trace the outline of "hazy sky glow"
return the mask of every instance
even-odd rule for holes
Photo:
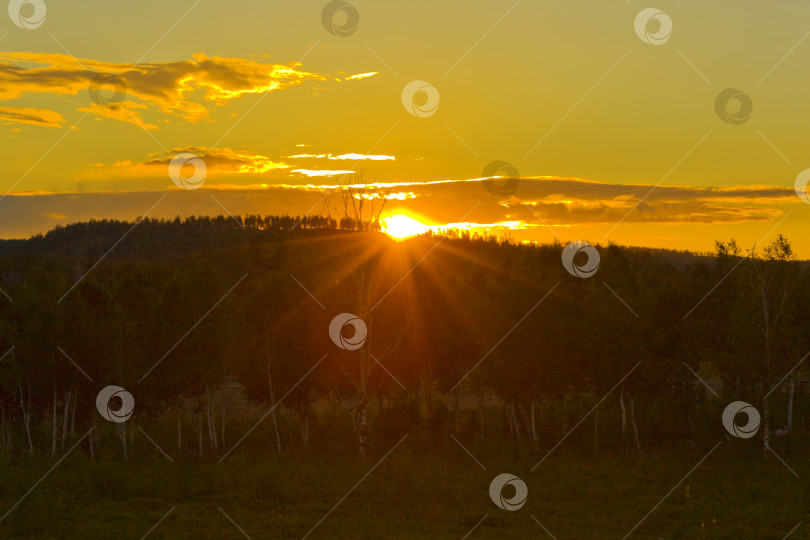
[[[777,3],[666,1],[655,5],[672,20],[672,34],[659,45],[643,42],[633,24],[644,5],[633,2],[352,2],[359,15],[357,30],[344,38],[328,32],[322,21],[323,0],[288,3],[216,2],[60,3],[46,0],[47,16],[39,28],[23,29],[4,16],[0,22],[0,149],[0,236],[21,237],[47,230],[56,224],[103,217],[132,219],[153,207],[150,217],[234,213],[321,213],[318,201],[347,171],[362,170],[366,182],[386,184],[394,196],[385,210],[433,225],[478,224],[497,234],[509,231],[516,240],[612,242],[708,251],[715,240],[734,236],[746,247],[777,231],[787,234],[803,258],[810,258],[810,208],[795,195],[794,182],[800,171],[810,168],[806,68],[810,55],[810,3],[795,1]],[[167,175],[170,161],[181,151],[200,156],[208,169],[202,189],[180,190]],[[523,177],[513,192],[492,194],[479,181],[492,161],[506,161]],[[732,124],[721,120],[715,100],[727,88],[739,89],[751,100],[751,117]],[[412,81],[424,81],[432,87],[405,104],[401,94]],[[746,113],[744,103],[732,100],[725,109],[732,119]],[[658,22],[647,25],[654,38]]]

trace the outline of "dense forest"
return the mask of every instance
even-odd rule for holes
[[[528,245],[456,231],[430,233],[398,242],[379,232],[325,217],[249,216],[77,223],[29,239],[0,241],[0,453],[15,459],[31,453],[57,455],[82,439],[82,452],[97,455],[103,436],[121,441],[104,449],[123,460],[136,428],[159,434],[157,443],[193,457],[222,459],[231,452],[342,451],[365,454],[367,446],[387,447],[407,433],[425,450],[444,448],[449,437],[497,441],[499,445],[541,455],[565,439],[559,452],[609,452],[654,455],[705,448],[724,435],[721,413],[730,402],[746,401],[761,411],[762,425],[749,448],[762,453],[776,436],[787,443],[806,440],[810,422],[810,399],[802,382],[810,336],[804,329],[810,305],[810,268],[794,256],[789,241],[780,235],[763,247],[747,249],[732,241],[717,241],[714,255],[596,244],[601,263],[592,278],[574,277],[561,263],[562,244]],[[120,386],[134,397],[134,414],[125,422],[108,422],[97,411],[96,396],[108,385]],[[368,332],[360,347],[338,345],[330,336],[330,323],[341,313],[355,314]],[[253,416],[235,408],[226,394],[235,382],[253,406]]]

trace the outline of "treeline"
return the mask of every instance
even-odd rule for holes
[[[263,441],[262,452],[306,447],[327,451],[337,446],[389,445],[408,432],[425,447],[444,446],[451,433],[460,438],[498,441],[541,453],[566,436],[565,448],[588,452],[664,453],[709,444],[725,434],[720,417],[726,404],[741,399],[761,411],[760,446],[807,437],[810,399],[791,383],[803,372],[810,341],[804,326],[810,305],[810,269],[793,255],[789,242],[781,235],[762,249],[742,250],[734,241],[718,242],[715,256],[610,245],[597,247],[601,266],[591,278],[572,276],[561,264],[562,245],[518,245],[506,240],[452,231],[446,236],[429,234],[399,242],[351,221],[320,217],[248,216],[123,222],[97,221],[61,227],[28,240],[0,241],[0,453],[10,456],[47,452],[56,455],[94,427],[85,449],[90,453],[102,430],[116,428],[125,454],[133,427],[177,422],[177,448],[217,457],[252,447],[251,439]],[[95,396],[107,385],[121,386],[134,396],[135,414],[126,422],[113,425],[98,414]],[[243,443],[237,443],[256,419],[235,418],[226,386],[233,376],[268,416]],[[358,349],[342,348],[329,337],[330,322],[341,313],[353,313],[366,324],[368,336]],[[334,420],[343,418],[348,437],[336,435]],[[723,383],[703,384],[696,375]]]

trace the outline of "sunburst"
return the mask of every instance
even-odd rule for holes
[[[380,223],[383,232],[397,240],[402,240],[406,238],[422,234],[430,230],[429,226],[410,216],[403,214],[396,214],[383,218]]]

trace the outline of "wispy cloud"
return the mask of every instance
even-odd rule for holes
[[[5,124],[23,124],[52,127],[60,127],[64,120],[61,114],[51,110],[34,108],[0,107],[0,123]]]
[[[318,160],[347,161],[373,160],[378,162],[395,160],[395,156],[381,155],[367,155],[351,153],[337,155],[329,154],[301,154],[276,158],[256,152],[223,147],[217,148],[188,146],[150,154],[145,160],[120,160],[113,163],[92,163],[80,176],[88,179],[111,178],[118,176],[129,178],[165,178],[172,158],[182,152],[194,154],[202,159],[206,166],[209,179],[223,174],[243,176],[249,178],[243,182],[251,183],[250,176],[262,176],[262,185],[271,182],[277,185],[291,179],[341,176],[356,172],[349,169],[322,169],[317,167]],[[124,102],[121,106],[109,107],[99,106],[101,114],[113,116],[121,120],[139,124],[140,120]],[[144,123],[142,127],[149,129],[155,127]],[[321,187],[309,185],[313,190]],[[289,161],[296,161],[295,165],[291,165]],[[244,186],[233,186],[242,190]],[[212,182],[205,182],[210,187]]]
[[[133,123],[143,122],[139,115],[147,109],[152,109],[193,122],[206,119],[210,115],[209,103],[220,103],[249,94],[262,94],[287,88],[309,81],[324,81],[331,77],[302,70],[299,62],[283,64],[252,59],[210,56],[201,53],[193,55],[191,60],[139,64],[107,62],[90,59],[76,59],[64,54],[25,52],[1,52],[0,57],[0,100],[9,101],[31,93],[44,93],[62,95],[78,95],[86,92],[99,73],[111,76],[110,83],[118,82],[119,90],[125,90],[127,100],[114,108],[91,105],[82,109],[102,117]]]
[[[339,155],[325,154],[298,154],[287,157],[290,159],[319,159],[342,160],[365,161],[363,160],[380,161],[392,161],[396,160],[396,156],[384,155],[370,155],[355,153],[347,153]]]
[[[228,148],[213,148],[189,146],[151,155],[148,160],[141,162],[134,162],[130,160],[124,160],[116,162],[111,165],[94,164],[92,175],[97,177],[99,168],[104,175],[117,170],[119,174],[123,174],[130,177],[145,177],[166,176],[172,158],[182,152],[194,154],[202,159],[205,164],[208,176],[216,176],[220,174],[245,174],[258,175],[278,169],[286,169],[290,166],[281,162],[277,162],[266,156],[253,152]]]
[[[736,223],[771,220],[783,214],[782,204],[797,202],[793,189],[776,186],[745,186],[711,187],[675,186],[659,187],[639,204],[640,200],[650,191],[651,184],[607,183],[574,178],[536,177],[521,179],[516,192],[508,196],[496,197],[485,192],[477,179],[415,183],[410,182],[379,184],[377,188],[396,190],[405,188],[416,197],[401,204],[423,215],[431,215],[439,223],[452,221],[469,201],[484,198],[476,217],[480,222],[491,223],[518,221],[528,224],[579,225],[614,224],[632,208],[636,208],[626,217],[627,222],[648,223],[685,224]],[[398,201],[392,201],[392,209],[398,206]]]
[[[147,129],[157,129],[156,125],[147,123],[142,119],[139,112],[148,108],[146,105],[137,103],[130,101],[124,101],[121,103],[102,106],[93,102],[89,107],[79,108],[79,111],[91,113],[97,117],[102,117],[134,124]]]
[[[357,74],[346,77],[346,80],[356,80],[368,78],[378,74],[378,72],[369,72],[365,73]]]
[[[295,169],[291,172],[303,174],[308,177],[325,177],[342,175],[349,174],[355,172],[351,170],[323,170],[301,169]]]

